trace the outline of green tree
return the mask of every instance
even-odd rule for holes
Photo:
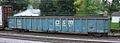
[[[11,4],[13,7],[14,11],[21,11],[19,10],[24,11],[26,8],[27,10],[27,7],[29,3],[27,0],[21,0],[23,1],[19,0],[14,0],[17,1]]]
[[[111,5],[111,9],[109,10],[113,11],[111,12],[118,11],[120,10],[120,2],[119,4],[120,0],[113,0]]]
[[[62,16],[65,15],[63,16],[68,15],[74,15],[74,4],[73,6],[74,0],[40,0],[42,1],[40,7],[40,8],[43,13],[43,15],[47,15],[56,16]]]
[[[41,0],[29,0],[27,1],[31,4],[30,5],[34,6],[32,7],[36,9],[37,8],[39,8],[39,4],[41,4]]]
[[[62,10],[57,10],[60,12],[65,12],[63,13],[67,15],[71,15],[71,16],[75,14],[74,4],[74,0],[59,0],[58,3],[59,8],[58,9],[60,8]]]
[[[106,12],[107,10],[110,15],[112,12],[120,11],[120,0],[112,0],[112,2],[111,3],[106,0],[104,0],[104,6],[106,10]]]
[[[49,15],[51,11],[52,12],[53,7],[52,0],[41,0],[41,3],[39,7],[41,11],[42,15],[47,15],[49,12]]]
[[[86,0],[75,0],[74,5],[76,10],[79,11],[87,11],[85,10],[86,8]]]
[[[103,1],[101,0],[76,0],[74,4],[76,11],[77,14],[75,15],[80,15],[84,16],[85,15],[89,15],[87,16],[97,14],[103,11],[104,7],[103,6]]]
[[[2,5],[2,1],[0,1],[0,7]]]
[[[28,0],[21,0],[23,1],[19,0],[5,0],[1,2],[1,5],[12,5],[13,6],[13,10],[16,12],[22,11],[26,9],[29,3]]]

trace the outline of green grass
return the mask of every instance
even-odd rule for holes
[[[119,25],[119,23],[111,23],[111,29],[116,29],[120,28]]]

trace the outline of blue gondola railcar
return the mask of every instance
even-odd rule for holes
[[[109,17],[105,17],[91,16],[86,17],[84,16],[41,16],[37,17],[9,17],[8,20],[8,25],[9,23],[8,27],[11,29],[19,29],[28,30],[43,31],[43,32],[46,31],[55,31],[65,33],[97,33],[102,34],[111,32],[110,31],[110,21]]]

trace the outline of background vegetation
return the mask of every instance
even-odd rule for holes
[[[15,14],[16,13],[20,11],[23,11],[27,9],[28,5],[32,5],[34,7],[32,8],[39,9],[40,9],[42,13],[42,16],[102,16],[100,15],[105,13],[105,10],[110,16],[112,12],[116,12],[120,11],[120,0],[114,0],[111,2],[106,1],[108,0],[3,0],[5,1],[0,1],[0,5],[12,5],[14,9]],[[111,28],[119,28],[118,25],[120,24],[111,23]]]
[[[14,11],[19,12],[19,11],[23,11],[23,10],[27,9],[28,4],[29,5],[32,5],[34,7],[32,8],[40,9],[43,13],[41,14],[45,15],[49,15],[49,16],[51,15],[54,16],[52,15],[57,16],[61,16],[59,15],[66,16],[64,15],[71,16],[75,15],[79,16],[83,16],[98,15],[104,13],[106,11],[111,14],[111,13],[115,11],[119,11],[120,9],[120,2],[119,4],[120,0],[113,0],[112,3],[111,3],[106,0],[21,0],[23,1],[19,0],[3,0],[5,1],[0,1],[0,5],[5,5],[10,4],[8,5],[13,5],[14,9]],[[47,14],[48,13],[50,14]]]

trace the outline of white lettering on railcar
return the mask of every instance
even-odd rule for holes
[[[66,20],[63,20],[62,22],[62,26],[66,26]]]
[[[63,20],[62,22],[62,26],[67,26],[67,23],[69,27],[73,26],[74,25],[74,21],[72,20],[67,20],[69,21]],[[56,20],[55,22],[55,26],[61,26],[61,25],[60,22],[61,24],[60,20]]]
[[[73,20],[68,20],[68,25],[69,27],[73,26],[74,22]]]
[[[60,26],[60,20],[56,20],[55,23],[56,26]]]
[[[17,22],[17,28],[22,28],[22,22],[23,21],[19,20]]]

